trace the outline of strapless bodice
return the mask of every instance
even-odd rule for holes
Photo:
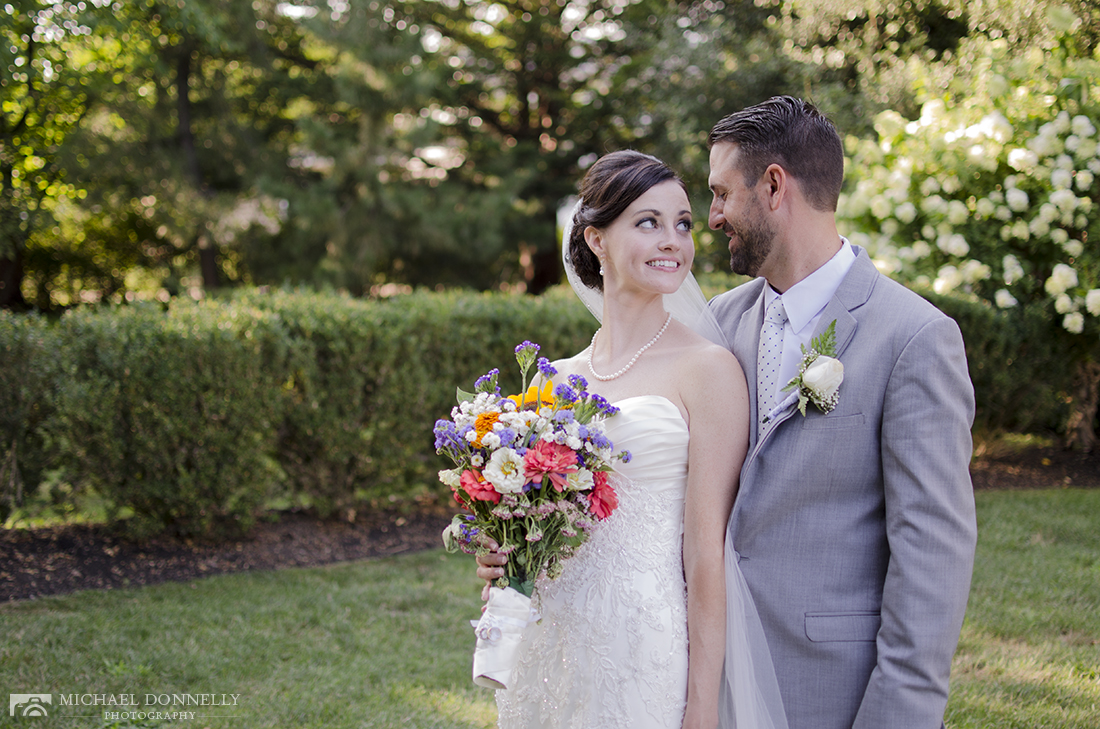
[[[666,397],[654,395],[644,395],[627,398],[613,403],[621,411],[605,421],[605,433],[613,443],[615,452],[626,450],[632,454],[628,463],[616,463],[616,470],[633,482],[664,482],[682,490],[687,471],[689,431],[678,408]]]

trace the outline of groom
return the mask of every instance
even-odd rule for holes
[[[739,493],[728,524],[742,569],[763,620],[791,729],[936,729],[942,725],[951,659],[958,640],[969,589],[976,536],[974,501],[968,470],[974,400],[960,333],[955,323],[918,296],[879,273],[866,252],[839,237],[834,218],[843,175],[842,143],[833,125],[810,104],[790,97],[777,97],[724,118],[710,132],[710,227],[728,235],[732,270],[758,279],[715,298],[711,305],[747,375],[754,420]],[[835,329],[835,357],[844,365],[838,403],[828,414],[811,403],[801,415],[796,391],[782,390],[799,372],[802,350],[832,325]]]

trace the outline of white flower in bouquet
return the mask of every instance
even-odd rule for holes
[[[586,469],[581,469],[567,475],[567,490],[574,491],[585,491],[594,488],[594,481],[592,472]]]
[[[521,492],[526,481],[524,473],[524,460],[514,449],[499,447],[500,437],[495,438],[497,445],[491,445],[487,442],[488,436],[493,434],[487,434],[482,440],[483,445],[489,448],[500,448],[494,451],[483,472],[484,478],[496,488],[497,492],[503,494]]]
[[[1079,312],[1073,312],[1065,315],[1063,322],[1063,327],[1068,331],[1072,333],[1079,334],[1083,331],[1084,325],[1084,316]]]
[[[1055,309],[1058,314],[1067,314],[1075,309],[1072,298],[1066,294],[1059,294],[1055,300]]]
[[[1084,250],[1083,242],[1076,240],[1067,240],[1062,246],[1064,251],[1070,256],[1075,258],[1081,256]]]

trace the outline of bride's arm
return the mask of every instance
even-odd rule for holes
[[[685,506],[683,552],[688,598],[689,666],[687,707],[683,727],[717,727],[719,692],[725,653],[726,602],[724,548],[727,523],[737,489],[740,470],[748,448],[749,406],[745,377],[735,358],[723,349],[707,349],[705,357],[694,357],[682,383],[681,396],[690,417],[689,466]]]

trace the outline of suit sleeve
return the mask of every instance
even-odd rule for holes
[[[854,729],[939,729],[946,705],[951,662],[959,637],[970,586],[977,532],[973,492],[969,471],[974,400],[961,335],[954,321],[942,316],[923,326],[904,347],[892,371],[884,400],[881,439],[887,534],[890,554],[883,595],[881,627],[877,636],[877,660],[854,724]]]

